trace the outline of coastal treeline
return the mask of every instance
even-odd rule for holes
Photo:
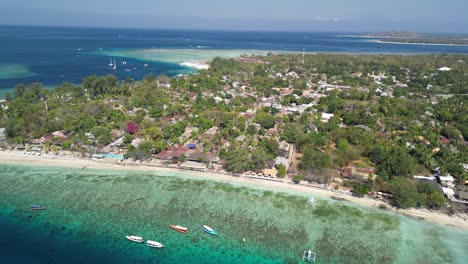
[[[374,55],[278,55],[270,54],[266,56],[248,56],[232,59],[217,58],[212,61],[208,70],[200,70],[197,74],[171,77],[147,75],[143,80],[120,80],[114,75],[86,77],[81,85],[63,84],[54,89],[46,89],[39,83],[17,85],[13,93],[4,95],[6,100],[0,108],[0,127],[5,129],[5,147],[17,145],[39,145],[47,151],[71,150],[87,156],[98,153],[120,138],[119,148],[127,158],[138,160],[152,159],[158,154],[181,145],[192,143],[200,150],[199,161],[212,164],[214,160],[225,170],[235,173],[260,172],[266,169],[274,169],[277,177],[290,177],[297,182],[302,180],[333,185],[335,189],[350,188],[357,197],[376,191],[390,194],[395,206],[440,208],[446,206],[446,198],[434,184],[413,181],[413,175],[452,175],[458,185],[464,185],[468,178],[464,164],[468,163],[467,147],[468,133],[468,55],[424,55],[418,56]],[[187,156],[180,155],[175,162],[184,162]],[[283,153],[285,144],[290,146],[288,154]]]

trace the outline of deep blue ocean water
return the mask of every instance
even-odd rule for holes
[[[144,61],[144,59],[124,58],[127,63],[125,67],[121,67],[122,58],[119,62],[119,67],[116,71],[109,67],[110,57],[103,55],[104,51],[121,50],[167,49],[236,50],[285,51],[300,52],[304,49],[307,52],[342,53],[380,53],[403,54],[444,53],[468,53],[468,46],[439,46],[417,45],[401,45],[378,43],[368,39],[347,37],[342,33],[294,33],[260,32],[165,30],[110,29],[40,27],[0,26],[0,89],[10,89],[19,83],[39,82],[47,86],[54,86],[63,82],[80,83],[84,77],[93,74],[102,75],[111,73],[116,75],[122,80],[127,78],[140,79],[149,73],[173,75],[190,72],[189,68],[174,63],[159,61]]]
[[[84,241],[77,241],[76,238],[71,239],[67,232],[66,227],[48,229],[47,227],[33,222],[40,212],[30,212],[29,216],[22,220],[14,219],[10,217],[0,214],[0,251],[0,262],[5,264],[10,263],[22,264],[45,263],[71,263],[75,264],[86,263],[131,263],[131,260],[123,255],[109,254],[104,251],[97,250],[89,245]]]

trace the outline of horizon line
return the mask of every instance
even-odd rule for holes
[[[298,30],[284,31],[286,30],[264,29],[232,29],[227,28],[223,29],[197,28],[188,28],[182,27],[178,28],[154,27],[148,27],[140,26],[135,27],[111,26],[98,26],[76,25],[64,25],[42,24],[37,25],[27,24],[6,24],[0,23],[0,27],[33,27],[52,28],[65,28],[88,29],[110,29],[133,30],[150,30],[173,31],[193,31],[216,32],[240,32],[263,33],[325,33],[354,34],[358,33],[359,34],[389,32],[411,32],[419,34],[426,34],[445,35],[450,36],[454,35],[463,36],[468,36],[468,32],[423,32],[404,30],[389,30],[367,31],[342,31],[316,30],[312,31]]]

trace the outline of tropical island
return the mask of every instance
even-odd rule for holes
[[[385,32],[380,32],[362,35],[366,37],[381,38],[416,38],[421,37],[421,35],[415,32],[403,31],[383,31]]]
[[[468,36],[437,35],[425,34],[419,34],[414,32],[398,31],[391,31],[387,32],[383,32],[368,34],[359,35],[359,37],[371,38],[372,39],[377,39],[377,41],[382,43],[403,44],[410,44],[433,45],[468,45]]]
[[[66,155],[116,164],[142,164],[193,171],[232,175],[264,180],[299,184],[350,195],[375,199],[399,208],[427,208],[466,217],[468,198],[468,116],[467,55],[425,55],[421,56],[298,54],[269,55],[265,56],[250,56],[227,59],[215,58],[208,67],[192,75],[166,76],[146,76],[142,81],[120,80],[112,75],[86,77],[81,85],[63,84],[51,91],[38,83],[17,85],[13,94],[6,94],[0,105],[0,139],[2,148],[25,156]]]

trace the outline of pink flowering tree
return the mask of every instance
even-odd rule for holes
[[[129,134],[133,134],[137,131],[138,127],[136,123],[130,122],[128,122],[127,125],[127,127]]]

